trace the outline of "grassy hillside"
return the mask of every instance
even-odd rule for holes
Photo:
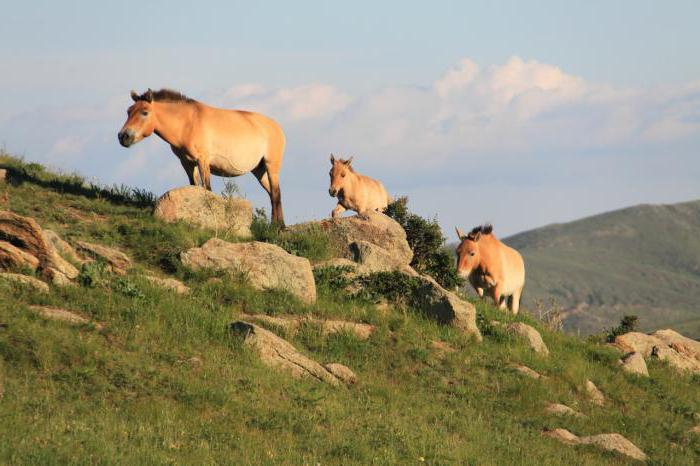
[[[668,326],[696,338],[700,336],[700,200],[672,205],[641,205],[582,219],[574,222],[548,226],[509,237],[504,240],[523,254],[527,267],[527,282],[524,303],[532,308],[537,299],[547,304],[553,299],[567,311],[565,325],[568,330],[587,334],[611,327],[625,314],[639,315],[641,327],[649,330]]]
[[[0,401],[0,464],[453,464],[628,464],[626,459],[588,446],[565,446],[541,435],[542,429],[562,427],[581,435],[618,431],[647,453],[653,464],[699,464],[700,436],[686,432],[700,421],[700,378],[677,374],[660,362],[650,362],[651,379],[640,379],[620,372],[617,352],[595,339],[586,340],[546,330],[524,314],[517,318],[538,327],[552,354],[547,358],[539,356],[490,321],[509,322],[513,318],[478,302],[477,306],[484,342],[476,344],[454,329],[435,324],[415,310],[398,305],[385,309],[370,302],[341,295],[320,283],[318,303],[308,306],[283,293],[257,292],[230,276],[212,282],[208,273],[190,273],[179,264],[176,253],[206,240],[214,233],[160,222],[152,218],[148,194],[87,186],[77,177],[60,177],[4,156],[0,166],[11,165],[24,174],[22,182],[0,187],[0,198],[7,192],[7,209],[29,216],[68,239],[84,239],[120,247],[138,263],[125,277],[105,275],[91,286],[53,287],[48,295],[40,295],[9,283],[0,283],[0,359],[5,396]],[[347,334],[325,335],[310,325],[288,340],[317,361],[343,363],[355,370],[360,382],[348,388],[327,386],[311,380],[295,380],[262,365],[226,328],[240,313],[305,314],[372,323],[378,328],[366,342]],[[27,310],[29,304],[47,304],[74,310],[106,325],[103,331],[43,320]],[[156,288],[140,277],[144,270],[181,278],[193,291],[184,297]],[[587,418],[559,418],[542,411],[547,402],[562,402],[586,414]],[[586,379],[592,379],[609,398],[605,408],[592,405],[580,388]],[[518,362],[547,375],[547,379],[526,379],[509,367]],[[432,348],[432,340],[447,343],[457,351],[445,354]]]

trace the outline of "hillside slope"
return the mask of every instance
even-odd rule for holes
[[[440,325],[398,301],[388,305],[346,295],[317,280],[318,301],[308,305],[283,292],[255,292],[242,277],[189,271],[178,261],[178,252],[203,243],[215,233],[178,224],[166,224],[152,217],[151,195],[127,190],[98,190],[76,177],[58,176],[0,155],[0,167],[10,166],[24,174],[19,181],[0,185],[0,209],[28,216],[70,242],[85,240],[119,248],[131,257],[135,265],[123,276],[84,267],[77,285],[51,287],[43,294],[0,280],[0,451],[0,464],[448,464],[629,465],[629,459],[588,445],[563,445],[542,432],[562,427],[580,436],[619,432],[645,452],[653,464],[699,464],[700,436],[690,431],[700,423],[700,377],[679,373],[659,360],[649,360],[649,379],[621,372],[618,362],[621,353],[602,342],[550,331],[524,314],[516,318],[477,301],[478,322],[485,339],[479,344],[454,327]],[[369,323],[376,328],[367,340],[348,333],[325,334],[313,325],[304,325],[294,334],[270,327],[315,361],[344,363],[358,375],[356,385],[336,387],[310,379],[294,379],[267,366],[227,328],[244,314],[301,315]],[[104,326],[72,325],[45,319],[30,309],[31,304],[67,308]],[[550,356],[542,356],[503,328],[515,320],[538,327]],[[144,272],[181,279],[191,291],[179,296],[144,279]],[[562,403],[586,415],[561,417],[544,409],[550,403]],[[602,407],[594,402],[583,387],[590,378],[606,396]],[[535,379],[524,376],[512,366],[525,365],[547,377]]]
[[[532,307],[538,299],[547,304],[553,299],[566,310],[565,329],[586,334],[614,326],[625,313],[639,315],[642,328],[649,330],[661,327],[670,327],[696,338],[700,337],[700,200],[670,205],[641,205],[593,216],[569,223],[552,225],[515,235],[503,240],[523,253],[527,266],[527,281],[524,305]]]

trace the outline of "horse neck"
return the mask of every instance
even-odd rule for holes
[[[171,145],[177,147],[182,147],[184,144],[184,129],[187,123],[189,123],[192,117],[192,105],[188,103],[174,102],[154,102],[156,113],[156,125],[154,131],[159,137]]]

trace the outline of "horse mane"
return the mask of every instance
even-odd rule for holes
[[[483,224],[485,225],[480,225],[475,227],[471,230],[467,236],[468,239],[472,239],[476,238],[477,234],[486,235],[487,235],[491,234],[493,230],[493,226],[490,224]]]
[[[164,88],[157,91],[152,91],[152,96],[154,101],[159,102],[179,102],[192,103],[197,101],[189,97],[178,91],[170,89]],[[148,91],[139,96],[139,100],[147,100]]]

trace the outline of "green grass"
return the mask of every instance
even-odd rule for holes
[[[539,327],[552,355],[542,359],[490,321],[514,320],[483,302],[476,303],[484,341],[478,345],[454,329],[438,325],[404,305],[381,311],[368,300],[345,295],[332,286],[320,286],[317,304],[308,306],[282,292],[257,292],[236,278],[207,272],[190,273],[176,263],[178,249],[201,243],[212,233],[163,224],[151,218],[150,208],[72,193],[28,181],[7,187],[12,210],[35,217],[42,226],[54,228],[60,235],[117,245],[138,261],[136,268],[123,278],[101,273],[91,286],[52,288],[49,295],[37,295],[18,285],[0,283],[0,346],[5,396],[0,402],[0,464],[417,464],[628,464],[624,458],[589,447],[570,447],[540,436],[543,428],[565,427],[578,435],[621,432],[650,456],[650,464],[697,464],[700,460],[700,437],[685,432],[700,422],[700,377],[680,376],[661,363],[651,362],[649,380],[622,374],[616,362],[619,355],[601,342],[548,331],[525,314],[516,318]],[[335,388],[310,380],[294,380],[261,364],[226,328],[240,313],[307,314],[372,323],[377,329],[366,342],[344,333],[324,337],[312,324],[287,337],[297,348],[320,362],[340,362],[352,368],[360,380],[355,386]],[[26,308],[31,304],[52,305],[74,310],[106,325],[103,331],[42,320]],[[184,297],[156,288],[139,276],[144,269],[173,273],[190,285],[192,292]],[[585,419],[562,419],[542,412],[547,402],[562,402],[588,415]],[[589,403],[580,388],[586,379],[592,379],[610,399],[604,409]],[[549,376],[543,380],[525,379],[510,368],[511,363],[522,363]],[[458,351],[443,356],[430,347],[433,340],[445,341]],[[193,357],[201,359],[201,365],[188,362]]]

